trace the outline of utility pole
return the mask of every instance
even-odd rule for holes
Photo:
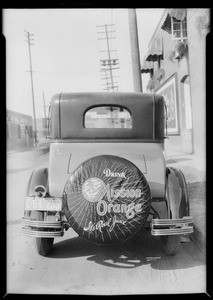
[[[106,42],[106,50],[99,51],[105,53],[106,53],[107,56],[100,60],[101,66],[101,71],[104,72],[104,77],[101,78],[105,80],[106,80],[106,86],[105,90],[109,91],[113,91],[113,92],[118,90],[118,82],[114,82],[114,78],[119,76],[114,76],[113,73],[114,70],[119,69],[117,66],[119,65],[119,61],[117,58],[113,57],[112,53],[117,51],[110,49],[109,39],[115,39],[115,36],[110,36],[112,35],[110,34],[115,32],[112,27],[115,25],[113,24],[110,24],[106,25],[100,25],[96,27],[101,28],[103,28],[103,31],[98,31],[97,33],[103,36],[98,38],[98,40],[105,40]]]
[[[46,119],[46,107],[45,102],[44,91],[43,93],[43,105],[44,111],[45,121]]]
[[[43,106],[44,110],[45,124],[45,129],[47,129],[47,122],[46,109],[47,106],[45,104],[45,100],[44,91],[43,93]],[[47,134],[46,133],[46,135],[47,135]]]
[[[141,71],[140,58],[139,49],[138,34],[137,25],[136,10],[134,9],[128,9],[129,23],[130,39],[131,51],[132,67],[133,79],[134,91],[137,92],[142,92],[142,82]]]
[[[34,96],[33,79],[32,63],[31,52],[31,45],[35,45],[32,43],[33,39],[32,36],[34,35],[25,30],[27,39],[26,42],[28,43],[29,55],[30,69],[29,73],[30,71],[31,84],[32,96],[33,112],[34,128],[35,135],[34,137],[34,141],[35,147],[37,144],[37,135],[36,122],[35,107]]]

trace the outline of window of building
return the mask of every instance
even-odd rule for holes
[[[187,24],[186,17],[183,21],[175,19],[174,17],[171,18],[172,22],[172,36],[173,40],[182,40],[187,39]]]
[[[132,120],[131,115],[129,111],[123,107],[113,106],[98,106],[100,107],[95,107],[87,111],[84,116],[84,124],[85,128],[123,128],[127,129],[132,128]]]

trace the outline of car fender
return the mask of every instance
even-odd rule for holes
[[[48,168],[37,168],[35,169],[34,169],[30,177],[27,187],[26,192],[26,196],[36,196],[35,191],[35,187],[39,185],[43,185],[47,190],[47,194],[48,192]],[[34,211],[24,210],[24,217],[27,218],[33,219],[34,217],[35,212]]]
[[[171,219],[179,219],[184,217],[185,216],[189,216],[189,201],[186,182],[185,178],[182,172],[178,169],[171,167],[167,167],[166,172],[166,198],[168,213],[168,218]]]
[[[31,175],[28,183],[26,192],[26,196],[35,196],[35,192],[34,190],[37,185],[43,185],[48,191],[48,170],[49,169],[41,167],[43,168],[38,168],[34,169]]]

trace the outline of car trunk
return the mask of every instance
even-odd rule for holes
[[[61,141],[51,143],[50,149],[49,166],[49,184],[50,194],[53,196],[61,197],[63,192],[64,187],[71,174],[79,167],[82,162],[92,157],[100,155],[112,155],[119,156],[128,160],[137,166],[144,175],[148,182],[150,187],[152,197],[165,197],[165,163],[163,153],[163,144],[161,143],[125,142],[88,142],[65,142]]]

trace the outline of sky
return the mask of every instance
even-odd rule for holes
[[[44,117],[44,100],[46,107],[54,94],[64,92],[86,92],[103,91],[104,80],[101,79],[100,64],[100,60],[103,54],[101,50],[106,49],[105,41],[97,39],[102,35],[96,31],[101,31],[103,27],[96,27],[108,24],[114,24],[113,28],[116,39],[110,39],[110,49],[118,50],[114,53],[119,60],[119,69],[114,73],[119,76],[117,79],[120,92],[133,92],[133,86],[130,43],[128,19],[128,9],[3,9],[3,31],[6,41],[6,103],[7,109],[33,116],[32,94],[30,76],[29,50],[26,40],[26,31],[31,32],[33,39],[31,49],[34,95],[36,118]],[[158,23],[163,13],[164,9],[136,9],[138,29],[139,45],[141,63],[148,50],[148,45]],[[143,74],[142,78],[143,86],[143,91],[146,92],[145,87],[147,83],[149,75]]]

